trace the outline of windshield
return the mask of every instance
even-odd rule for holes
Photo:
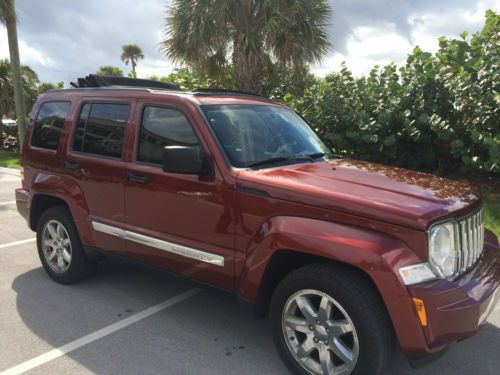
[[[246,167],[256,165],[266,165],[265,161],[274,162],[301,162],[330,154],[330,150],[319,138],[304,120],[293,111],[280,107],[261,105],[211,105],[201,107],[211,127],[231,164],[237,167]]]

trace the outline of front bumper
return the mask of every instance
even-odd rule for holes
[[[475,334],[484,324],[487,318],[494,308],[500,297],[500,247],[494,235],[487,231],[485,238],[485,246],[483,254],[473,269],[456,280],[452,281],[446,280],[439,280],[414,286],[408,288],[410,295],[424,300],[428,323],[426,327],[422,327],[427,345],[424,351],[428,354],[444,349],[455,342],[465,339]]]

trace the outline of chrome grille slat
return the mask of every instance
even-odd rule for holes
[[[463,252],[459,251],[457,253],[457,264],[456,269],[460,271],[462,268],[464,263],[463,256]],[[461,239],[460,238],[459,232],[460,231],[456,230],[454,232],[454,239],[456,244],[460,244]]]
[[[479,211],[478,214],[476,216],[476,245],[477,243],[476,250],[476,261],[478,257],[479,259],[479,255],[481,255],[481,250],[483,249],[479,246],[481,246],[481,242],[479,240],[480,219],[481,216]]]
[[[472,229],[471,217],[469,217],[465,220],[467,220],[467,234],[466,232],[468,243],[468,257],[467,266],[469,267],[472,262],[473,256]]]
[[[480,253],[480,251],[479,244],[480,246],[479,237],[479,215],[477,214],[478,215],[474,215],[474,235],[476,247],[475,248],[475,259],[477,259]]]
[[[475,222],[476,215],[472,215],[469,220],[470,220],[471,227],[469,229],[471,237],[472,249],[472,256],[471,263],[474,263],[474,261],[476,257],[477,244],[475,236],[476,231]]]
[[[462,273],[467,268],[468,260],[468,251],[467,230],[467,221],[463,221],[459,223],[460,227],[461,237],[462,241],[461,242],[461,253],[462,251],[464,261],[463,266]]]
[[[456,268],[456,274],[458,275],[464,272],[473,266],[481,255],[484,247],[484,224],[483,211],[481,208],[479,211],[457,220],[457,224],[455,227],[458,232],[456,235],[457,244],[459,245],[459,251]]]

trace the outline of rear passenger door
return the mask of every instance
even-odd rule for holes
[[[124,227],[124,174],[125,170],[124,153],[126,141],[127,128],[134,109],[135,100],[101,100],[92,98],[80,102],[76,121],[62,166],[66,174],[71,176],[77,182],[84,194],[86,203],[89,211],[88,223],[93,230],[93,239],[96,246],[105,250],[124,254],[124,241],[121,237],[120,232]]]

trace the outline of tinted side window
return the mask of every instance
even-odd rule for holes
[[[82,108],[76,130],[73,145],[73,150],[80,152],[117,158],[121,158],[124,134],[129,112],[130,105],[126,104],[87,103]]]
[[[31,142],[32,146],[53,150],[57,149],[60,137],[70,106],[71,102],[49,102],[42,105],[35,123]]]
[[[176,145],[187,146],[199,146],[199,141],[195,133],[188,120],[181,111],[173,109],[167,108],[149,106],[144,109],[142,118],[139,141],[138,154],[137,160],[143,162],[155,164],[161,164],[163,149],[166,146]]]

